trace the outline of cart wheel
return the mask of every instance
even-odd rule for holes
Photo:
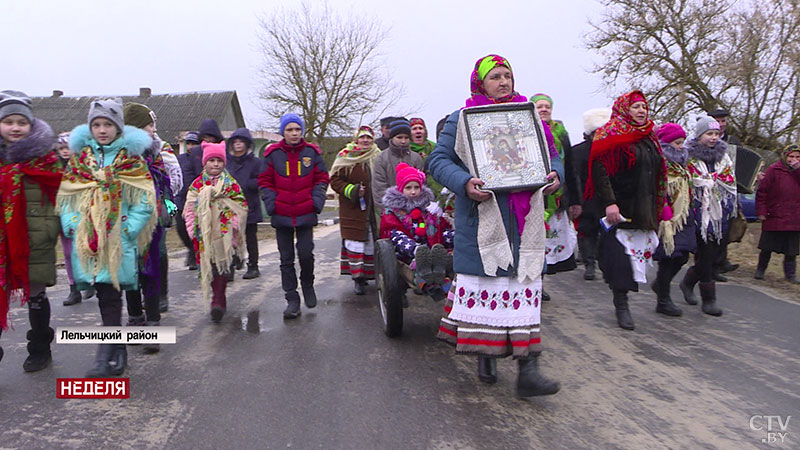
[[[379,303],[384,324],[384,332],[389,337],[397,337],[401,334],[403,325],[403,315],[402,296],[404,292],[397,269],[397,262],[391,241],[387,239],[381,239],[376,242],[376,268],[377,286]]]

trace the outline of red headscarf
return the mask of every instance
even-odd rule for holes
[[[614,176],[620,170],[621,158],[623,154],[627,157],[628,169],[634,166],[636,162],[634,144],[644,139],[650,139],[661,154],[661,148],[657,137],[653,131],[654,127],[653,121],[648,117],[644,124],[638,124],[630,114],[631,105],[640,101],[645,103],[649,110],[644,94],[637,89],[618,98],[614,103],[610,120],[596,131],[591,148],[589,162],[589,174],[584,196],[587,200],[594,195],[594,185],[592,175],[592,166],[596,160],[603,164],[609,176]],[[661,172],[666,174],[666,165]]]

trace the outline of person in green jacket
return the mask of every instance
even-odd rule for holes
[[[11,300],[20,300],[21,304],[27,303],[31,328],[27,333],[29,355],[23,363],[23,369],[27,372],[39,371],[47,367],[52,360],[50,346],[55,332],[50,326],[50,304],[45,291],[46,287],[56,285],[55,246],[59,236],[59,224],[55,209],[56,194],[62,177],[62,165],[53,149],[56,138],[49,125],[33,116],[30,97],[20,91],[0,91],[0,207],[4,212],[0,224],[0,332],[8,327],[7,317]]]

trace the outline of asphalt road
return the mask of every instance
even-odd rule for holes
[[[384,337],[373,284],[365,296],[354,296],[349,280],[338,275],[339,236],[337,226],[316,229],[318,307],[287,323],[280,314],[285,306],[279,284],[277,252],[272,242],[262,243],[261,279],[237,281],[228,287],[228,313],[219,325],[211,324],[202,301],[195,272],[184,270],[180,256],[171,259],[170,307],[161,324],[178,326],[178,343],[146,356],[139,347],[130,347],[129,367],[125,374],[131,381],[130,400],[56,400],[56,377],[83,377],[93,358],[94,345],[53,345],[53,366],[36,374],[23,373],[27,312],[18,306],[10,312],[16,327],[0,338],[7,355],[0,364],[0,448],[160,448],[185,449],[258,448],[390,449],[669,448],[800,448],[799,343],[800,304],[791,301],[775,299],[744,286],[718,285],[720,302],[726,314],[717,319],[683,303],[684,318],[669,318],[654,314],[655,296],[648,289],[632,296],[632,310],[637,328],[632,332],[617,329],[609,292],[601,281],[585,282],[578,271],[546,277],[545,285],[554,300],[543,305],[543,372],[562,381],[562,391],[555,396],[523,400],[514,397],[516,370],[513,360],[499,361],[499,383],[490,387],[477,381],[475,358],[455,355],[451,348],[435,339],[442,304],[411,295],[401,339]],[[50,290],[55,326],[98,324],[99,318],[96,298],[71,307],[60,306],[68,288],[63,284]],[[780,416],[787,429],[782,432],[773,418],[773,432],[785,433],[784,444],[768,444],[767,416]]]

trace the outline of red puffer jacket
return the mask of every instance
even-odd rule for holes
[[[756,195],[756,215],[767,217],[762,226],[763,231],[800,231],[800,169],[790,170],[779,160],[766,170],[764,178],[760,181]]]
[[[315,145],[302,140],[296,145],[292,146],[283,141],[269,146],[264,153],[264,170],[258,177],[258,183],[265,206],[273,227],[289,227],[312,226],[317,224],[317,214],[321,212],[325,203],[325,198],[329,177],[320,149]]]

